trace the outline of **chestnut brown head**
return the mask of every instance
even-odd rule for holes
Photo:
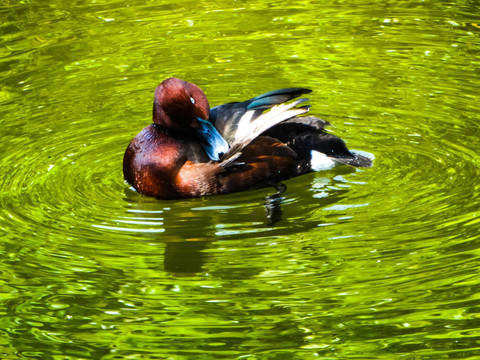
[[[228,149],[228,145],[226,141],[209,120],[210,112],[209,104],[205,94],[198,86],[176,78],[167,78],[156,88],[153,111],[153,122],[162,126],[167,129],[180,133],[184,136],[198,139],[198,140],[211,160],[218,161]]]
[[[208,101],[204,93],[198,86],[176,78],[168,78],[156,87],[153,111],[153,122],[161,125],[168,129],[185,132],[192,128],[195,129],[198,127],[198,119],[208,120],[210,109]]]

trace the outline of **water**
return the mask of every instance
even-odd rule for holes
[[[10,359],[308,359],[358,358],[363,359],[409,359],[476,358],[480,356],[480,322],[479,149],[480,27],[477,1],[321,1],[250,1],[162,1],[57,1],[41,2],[6,0],[0,3],[0,232],[0,357]],[[280,208],[270,206],[264,198],[276,191],[267,188],[230,195],[178,201],[161,201],[138,195],[122,181],[122,155],[129,141],[150,122],[154,87],[167,76],[176,76],[202,86],[213,106],[232,100],[242,100],[279,87],[300,86],[311,88],[312,113],[333,123],[332,131],[346,140],[348,147],[375,153],[375,167],[361,170],[342,167],[289,180]]]

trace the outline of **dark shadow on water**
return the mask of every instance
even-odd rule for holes
[[[205,253],[203,252],[208,246],[209,242],[205,241],[186,241],[182,242],[167,242],[164,254],[164,271],[180,276],[189,276],[201,272],[204,265],[205,257]]]
[[[130,188],[125,189],[125,200],[128,204],[128,215],[133,222],[138,221],[139,232],[138,239],[165,243],[163,267],[165,271],[176,276],[194,276],[204,271],[205,265],[208,261],[207,251],[212,244],[219,240],[250,241],[254,238],[265,239],[302,233],[318,227],[323,222],[332,222],[319,216],[318,210],[341,202],[349,189],[342,184],[342,176],[355,171],[351,168],[341,167],[330,172],[309,174],[297,179],[288,180],[288,185],[280,184],[273,188],[254,190],[236,194],[181,200],[160,200],[140,195]],[[159,232],[147,233],[141,231],[141,226],[153,226],[151,225],[142,225],[142,221],[149,223],[158,223]]]

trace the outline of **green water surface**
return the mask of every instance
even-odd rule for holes
[[[346,359],[480,359],[480,129],[480,2],[471,0],[323,1],[212,1],[0,0],[0,359],[262,359],[275,360]],[[129,141],[150,122],[155,85],[173,75],[200,85],[214,106],[228,101],[243,100],[278,87],[301,86],[310,88],[311,113],[333,123],[332,131],[343,138],[349,147],[376,155],[373,169],[341,167],[288,180],[276,223],[271,221],[271,207],[265,197],[276,192],[271,188],[190,200],[162,201],[139,195],[123,181],[122,158]]]

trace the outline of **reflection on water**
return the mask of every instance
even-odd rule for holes
[[[36,359],[204,359],[423,358],[479,358],[479,288],[478,150],[479,26],[474,2],[325,2],[320,6],[313,2],[152,2],[31,2],[11,0],[0,4],[0,136],[0,313],[0,357]],[[161,201],[139,195],[123,182],[121,164],[124,150],[133,136],[150,121],[153,92],[160,80],[173,75],[200,85],[214,105],[289,86],[310,87],[311,112],[333,123],[332,131],[351,147],[375,154],[375,167],[368,169],[337,168],[288,180],[284,193],[270,187],[229,195],[177,201]]]

